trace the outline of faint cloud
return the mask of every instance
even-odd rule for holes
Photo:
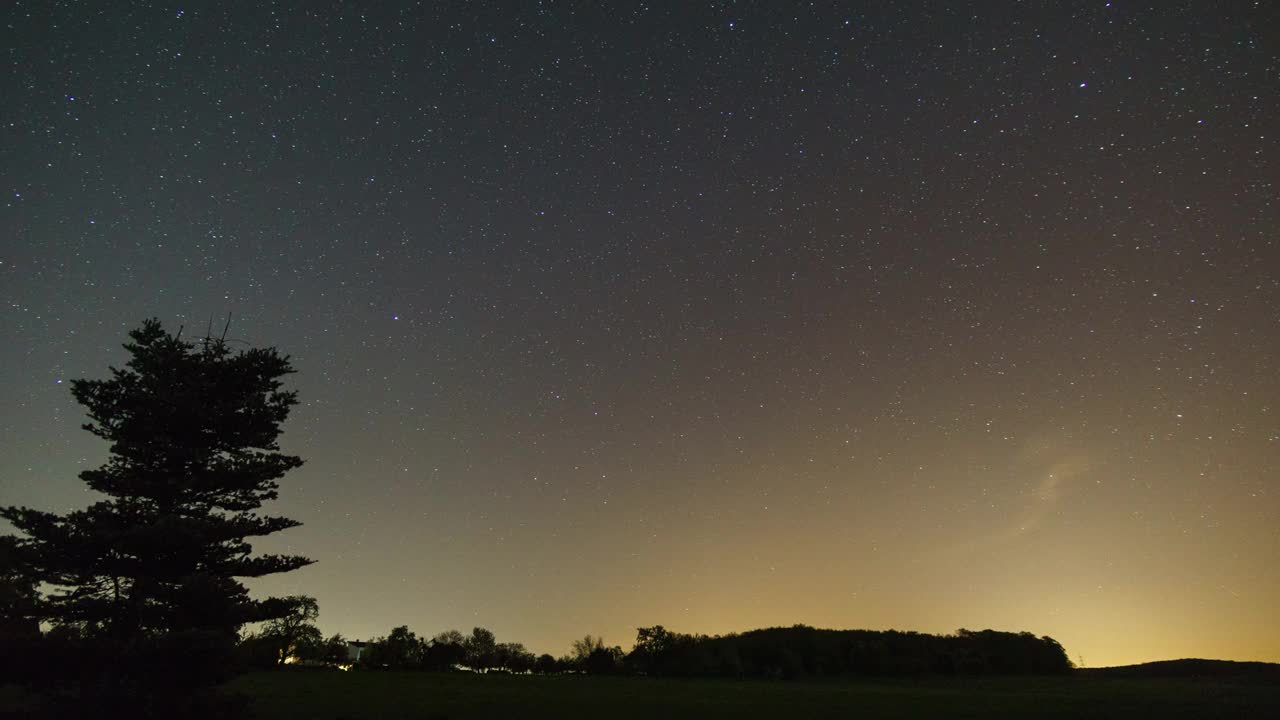
[[[1023,486],[1027,489],[1008,499],[1007,521],[993,524],[989,532],[949,545],[942,550],[943,556],[966,555],[987,551],[1022,539],[1045,525],[1057,511],[1061,501],[1070,494],[1090,469],[1090,462],[1087,454],[1067,442],[1061,441],[1054,442],[1041,438],[1026,443],[1010,461],[1011,468],[1025,469],[1025,473],[1015,473],[1027,478]]]

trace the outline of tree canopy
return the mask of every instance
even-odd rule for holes
[[[301,458],[281,452],[277,441],[284,421],[297,401],[296,394],[282,389],[282,378],[293,372],[289,359],[273,349],[235,349],[223,339],[209,337],[192,343],[164,330],[157,320],[149,320],[129,334],[127,366],[110,369],[106,380],[73,380],[72,395],[86,409],[90,421],[83,428],[110,443],[107,463],[82,472],[79,479],[106,498],[66,515],[23,507],[0,507],[0,515],[21,533],[6,542],[15,576],[34,579],[45,586],[47,594],[26,606],[29,619],[71,628],[88,640],[110,640],[128,651],[113,662],[113,670],[129,667],[129,653],[187,643],[207,648],[233,646],[241,624],[285,614],[288,603],[251,600],[239,579],[295,570],[312,562],[301,556],[255,555],[249,540],[297,526],[296,520],[256,513],[264,503],[277,498],[279,477],[302,464]],[[192,683],[217,682],[218,676],[205,667]]]
[[[317,655],[322,656],[323,637],[314,624],[319,614],[319,606],[315,598],[304,596],[290,596],[282,599],[280,603],[289,608],[289,612],[269,621],[260,633],[263,638],[274,644],[276,652],[276,664],[281,665],[285,664],[291,656],[301,659],[314,659]]]

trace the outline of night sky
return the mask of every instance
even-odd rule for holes
[[[565,653],[586,632],[627,648],[642,624],[710,634],[787,624],[939,632],[990,627],[1051,635],[1088,666],[1192,656],[1280,662],[1280,238],[1280,53],[1274,2],[1240,2],[628,3],[394,4],[227,2],[214,9],[145,3],[5,3],[0,124],[0,501],[65,512],[95,500],[75,475],[106,460],[106,445],[85,432],[68,384],[125,362],[124,334],[151,315],[192,337],[233,315],[229,338],[291,354],[301,401],[286,425],[282,448],[306,458],[269,510],[306,523],[257,545],[315,557],[315,566],[251,583],[255,592],[317,596],[322,630],[364,639],[405,623],[421,635],[482,625],[537,652]]]

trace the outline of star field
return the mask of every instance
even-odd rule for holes
[[[84,431],[67,383],[123,362],[125,333],[150,315],[195,335],[233,315],[230,338],[292,354],[301,403],[285,426],[283,448],[308,462],[285,478],[274,511],[305,523],[259,546],[305,553],[319,563],[252,587],[318,597],[322,629],[364,639],[405,623],[421,634],[479,625],[556,655],[586,632],[627,647],[640,625],[711,634],[785,624],[948,631],[984,627],[1050,634],[1089,666],[1191,656],[1280,661],[1274,608],[1280,601],[1280,420],[1280,253],[1276,10],[1268,3],[847,4],[735,3],[289,5],[269,2],[186,8],[145,4],[15,4],[4,9],[5,72],[0,113],[0,328],[0,490],[4,502],[65,511],[91,501],[75,474],[106,459],[106,447]]]

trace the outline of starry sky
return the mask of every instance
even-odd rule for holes
[[[364,639],[405,623],[421,635],[482,625],[537,652],[561,653],[586,632],[629,648],[637,625],[711,634],[796,623],[842,628],[1030,630],[1062,641],[1074,661],[1093,666],[1192,656],[1280,662],[1280,407],[1280,165],[1277,141],[1280,13],[1272,2],[527,3],[221,3],[215,8],[149,3],[5,3],[0,122],[0,491],[2,501],[65,512],[95,501],[75,475],[106,460],[106,445],[84,432],[68,384],[125,362],[124,334],[151,315],[192,335],[233,315],[229,338],[290,353],[300,398],[281,443],[308,463],[284,478],[276,511],[306,524],[257,544],[260,550],[304,552],[318,564],[251,584],[255,592],[317,596],[322,630]]]

